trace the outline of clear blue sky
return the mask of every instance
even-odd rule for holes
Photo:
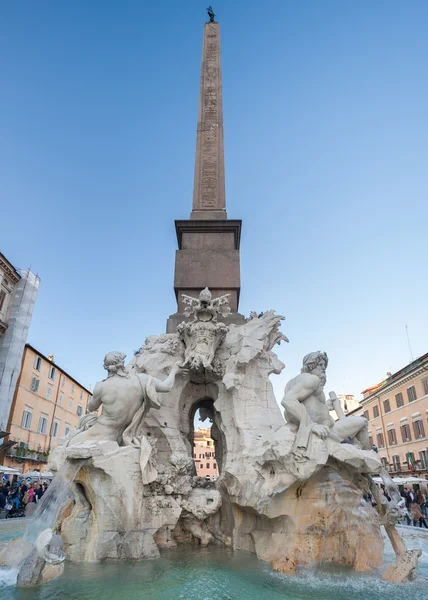
[[[427,0],[293,1],[218,0],[212,4],[221,24],[227,199],[229,217],[243,219],[241,313],[272,308],[287,317],[283,328],[291,342],[278,350],[288,369],[274,379],[278,400],[286,380],[298,372],[303,354],[321,348],[330,355],[328,389],[355,394],[410,361],[405,332],[407,323],[415,357],[428,351],[427,298],[428,155]],[[202,33],[207,0],[147,2],[129,1],[44,0],[0,3],[0,195],[2,219],[0,249],[17,267],[31,266],[42,280],[28,340],[88,386],[104,376],[102,361],[105,352],[116,348],[131,356],[149,334],[163,333],[167,316],[175,311],[173,272],[176,243],[173,219],[188,218],[191,207]]]

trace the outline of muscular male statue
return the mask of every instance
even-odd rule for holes
[[[367,421],[364,417],[356,416],[345,416],[335,393],[331,392],[327,403],[323,389],[326,382],[326,370],[328,363],[327,353],[318,351],[304,356],[301,374],[290,380],[286,385],[282,403],[285,419],[297,432],[296,447],[301,448],[307,448],[311,432],[323,440],[329,437],[341,443],[346,438],[351,438],[356,445],[363,449],[369,449],[369,439],[367,427]],[[339,419],[335,422],[328,412],[334,408]]]
[[[94,411],[102,406],[102,411],[100,416],[87,415],[81,419],[80,425],[82,430],[70,440],[69,445],[74,445],[82,442],[96,440],[115,441],[122,445],[122,438],[134,421],[136,427],[132,427],[132,438],[137,432],[137,425],[141,425],[143,419],[150,408],[160,408],[160,404],[156,396],[156,392],[170,392],[174,385],[176,375],[180,370],[178,362],[173,366],[167,379],[162,381],[142,373],[129,373],[124,366],[126,355],[120,352],[109,352],[104,359],[104,367],[108,373],[107,378],[95,385],[93,395],[88,404],[88,411]],[[138,424],[135,418],[138,413]],[[124,439],[125,445],[128,440]]]

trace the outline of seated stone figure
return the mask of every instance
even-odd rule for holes
[[[104,367],[108,373],[107,378],[95,385],[93,395],[88,404],[88,411],[94,411],[102,407],[101,416],[86,415],[80,420],[78,432],[68,440],[67,446],[72,447],[86,443],[101,441],[112,441],[122,445],[133,446],[141,449],[141,456],[140,461],[144,484],[148,483],[156,478],[156,471],[153,464],[152,446],[148,438],[142,435],[141,429],[145,416],[150,408],[160,409],[160,404],[157,396],[157,392],[168,392],[172,390],[177,372],[187,372],[179,367],[179,363],[174,364],[169,375],[166,380],[162,381],[143,373],[129,373],[124,364],[126,355],[120,352],[114,351],[107,354],[104,359]]]
[[[328,363],[327,353],[318,351],[304,356],[301,374],[292,379],[287,383],[282,403],[285,418],[290,425],[297,433],[295,448],[297,452],[307,449],[311,433],[324,440],[330,439],[340,442],[350,437],[354,444],[362,449],[369,450],[369,439],[366,418],[358,416],[345,416],[336,395],[331,391],[329,400],[327,403],[323,388],[326,382],[326,370]],[[331,409],[335,410],[339,419],[335,422],[329,413]]]

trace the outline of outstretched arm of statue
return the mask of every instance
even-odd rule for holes
[[[176,362],[172,367],[169,376],[164,381],[158,380],[160,379],[153,378],[154,385],[157,392],[167,392],[171,391],[173,387],[175,382],[175,378],[178,372],[182,372],[185,373],[186,371],[180,367],[180,363]]]
[[[99,383],[97,383],[94,388],[93,394],[88,403],[87,408],[89,412],[91,412],[95,411],[100,407],[102,403],[101,396],[101,387]]]

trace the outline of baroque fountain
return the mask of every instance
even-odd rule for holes
[[[150,336],[128,364],[123,352],[109,352],[103,361],[108,376],[95,386],[88,413],[51,454],[50,465],[56,476],[22,539],[13,539],[0,550],[0,582],[26,587],[46,584],[40,598],[96,598],[193,599],[312,598],[377,600],[397,591],[396,584],[405,582],[415,599],[427,585],[420,576],[412,583],[421,551],[416,532],[410,536],[408,549],[396,525],[402,511],[401,497],[369,443],[366,419],[343,415],[336,393],[324,394],[328,358],[325,352],[311,352],[303,358],[302,372],[287,383],[280,408],[274,396],[270,376],[284,369],[273,348],[287,338],[280,331],[281,317],[271,310],[246,317],[238,313],[240,282],[239,258],[241,221],[227,219],[225,198],[222,101],[219,25],[211,8],[204,32],[193,206],[190,220],[176,222],[178,246],[174,283],[178,311],[168,319],[167,333]],[[193,463],[194,419],[197,412],[203,420],[209,420],[220,475],[215,483],[198,477]],[[33,592],[9,586],[1,590],[2,600],[16,600]],[[382,478],[392,501],[379,494],[373,475]],[[364,500],[370,490],[376,502]],[[388,560],[384,566],[384,541]]]
[[[324,390],[328,360],[325,352],[312,352],[303,358],[302,372],[288,382],[282,402],[286,423],[275,399],[269,377],[284,368],[272,348],[286,338],[278,329],[283,318],[271,310],[260,314],[254,313],[241,324],[225,324],[230,312],[227,295],[214,299],[207,288],[196,298],[184,295],[186,320],[179,326],[177,332],[150,337],[127,366],[122,352],[109,352],[103,361],[108,377],[96,385],[89,409],[100,413],[83,415],[77,431],[72,431],[52,453],[50,467],[58,473],[22,543],[14,539],[4,548],[2,562],[16,568],[18,586],[34,586],[63,575],[65,557],[73,564],[129,561],[163,560],[163,552],[186,553],[186,547],[201,552],[210,546],[227,556],[236,551],[251,553],[280,573],[292,575],[300,568],[330,564],[347,565],[357,572],[379,571],[383,564],[383,525],[397,557],[382,574],[382,579],[400,583],[414,578],[420,550],[407,550],[394,522],[401,516],[400,497],[374,450],[368,449],[367,421],[362,417],[344,416],[333,391],[326,400]],[[198,408],[203,418],[209,419],[221,476],[214,483],[196,476],[193,458],[193,419]],[[372,475],[381,475],[392,499],[389,503],[373,482]],[[376,500],[376,508],[363,497],[370,489]],[[335,421],[329,413],[333,409],[339,418]],[[72,497],[67,499],[66,494],[71,487]]]

